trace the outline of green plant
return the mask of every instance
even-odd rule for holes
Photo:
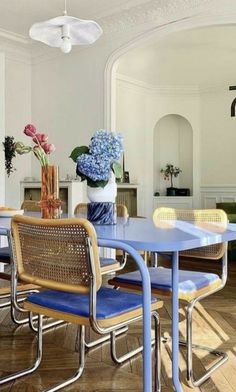
[[[173,177],[178,177],[178,175],[183,171],[179,168],[174,166],[173,164],[167,163],[165,168],[163,170],[163,167],[160,171],[163,175],[164,176],[164,180],[170,180],[171,184],[171,187],[173,187]]]
[[[10,136],[5,136],[5,140],[3,143],[4,150],[5,156],[5,169],[9,178],[10,175],[15,169],[12,163],[12,159],[16,156],[15,147],[14,137]]]

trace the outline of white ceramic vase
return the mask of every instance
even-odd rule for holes
[[[104,188],[100,187],[95,187],[97,188],[87,186],[87,195],[90,202],[110,202],[115,203],[116,198],[117,194],[117,185],[114,173],[111,171],[110,179],[109,179],[108,183]]]

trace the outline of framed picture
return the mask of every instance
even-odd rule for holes
[[[129,171],[128,173],[128,171],[124,171],[123,182],[126,183],[130,183]]]

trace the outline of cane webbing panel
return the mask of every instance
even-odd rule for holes
[[[85,218],[87,215],[87,203],[80,203],[78,204],[77,204],[74,210],[74,215],[80,214],[84,216]]]
[[[33,283],[39,284],[45,287],[76,292],[81,292],[88,291],[90,282],[91,273],[90,260],[86,243],[86,238],[90,236],[94,257],[94,266],[97,277],[97,288],[99,288],[101,283],[100,271],[96,239],[96,235],[92,225],[87,221],[83,219],[53,220],[38,219],[17,216],[12,220],[12,229],[15,246],[15,251],[19,274],[20,279]]]
[[[183,221],[187,222],[194,223],[195,227],[219,233],[223,232],[227,227],[228,222],[226,213],[222,210],[217,209],[195,210],[186,210],[167,208],[157,208],[154,212],[153,217],[154,223],[159,227],[163,227],[171,229],[171,227],[174,227],[174,221]],[[180,256],[191,257],[195,257],[199,258],[216,260],[222,257],[226,249],[225,244],[216,244],[204,247],[197,248],[180,252]]]

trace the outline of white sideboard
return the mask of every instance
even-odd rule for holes
[[[161,207],[166,207],[184,209],[189,209],[193,208],[193,200],[192,196],[155,196],[157,197],[153,197],[153,209],[155,209]]]
[[[62,209],[64,212],[68,212],[69,215],[73,215],[74,209],[77,204],[86,201],[86,184],[78,181],[69,180],[67,181],[59,181],[59,197],[63,202]],[[35,200],[39,201],[41,196],[41,181],[22,181],[20,184],[21,196],[20,194],[21,204],[25,199],[30,200]]]

